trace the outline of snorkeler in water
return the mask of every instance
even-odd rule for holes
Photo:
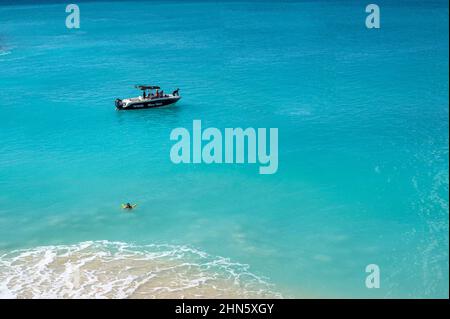
[[[123,204],[122,203],[122,208],[125,209],[131,210],[132,209],[136,207],[138,205],[136,204],[132,204],[128,202],[129,203]]]

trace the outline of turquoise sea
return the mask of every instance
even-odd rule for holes
[[[0,2],[0,297],[157,297],[274,296],[308,298],[448,298],[449,292],[449,86],[448,1],[376,1],[381,10],[381,29],[366,29],[365,1],[311,1],[77,1],[81,12],[80,29],[66,29],[65,3],[37,1]],[[260,175],[256,164],[173,164],[170,159],[170,132],[177,127],[191,128],[193,119],[201,119],[203,128],[279,128],[279,171],[274,175]],[[168,92],[179,87],[182,98],[175,106],[139,111],[115,111],[114,99],[139,95],[134,84],[157,84]],[[365,284],[367,264],[378,264],[382,287],[368,290]],[[64,278],[72,276],[69,263],[78,266],[81,283],[64,294]],[[139,204],[133,213],[124,213],[119,206],[126,201]]]

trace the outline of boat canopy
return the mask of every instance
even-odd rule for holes
[[[141,90],[154,90],[158,89],[159,91],[160,87],[158,86],[142,85],[135,85],[135,87]]]

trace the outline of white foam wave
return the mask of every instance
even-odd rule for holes
[[[282,297],[271,291],[273,286],[263,279],[251,273],[248,266],[232,262],[225,258],[211,256],[205,253],[186,246],[160,245],[150,245],[140,246],[120,242],[98,241],[71,245],[47,246],[9,252],[0,256],[0,298],[207,298],[255,298]]]

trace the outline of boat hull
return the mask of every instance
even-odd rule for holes
[[[144,109],[161,107],[172,104],[176,103],[181,97],[177,96],[177,97],[166,98],[150,100],[145,101],[141,101],[133,103],[124,106],[121,100],[116,100],[116,108],[119,110],[133,110]]]

